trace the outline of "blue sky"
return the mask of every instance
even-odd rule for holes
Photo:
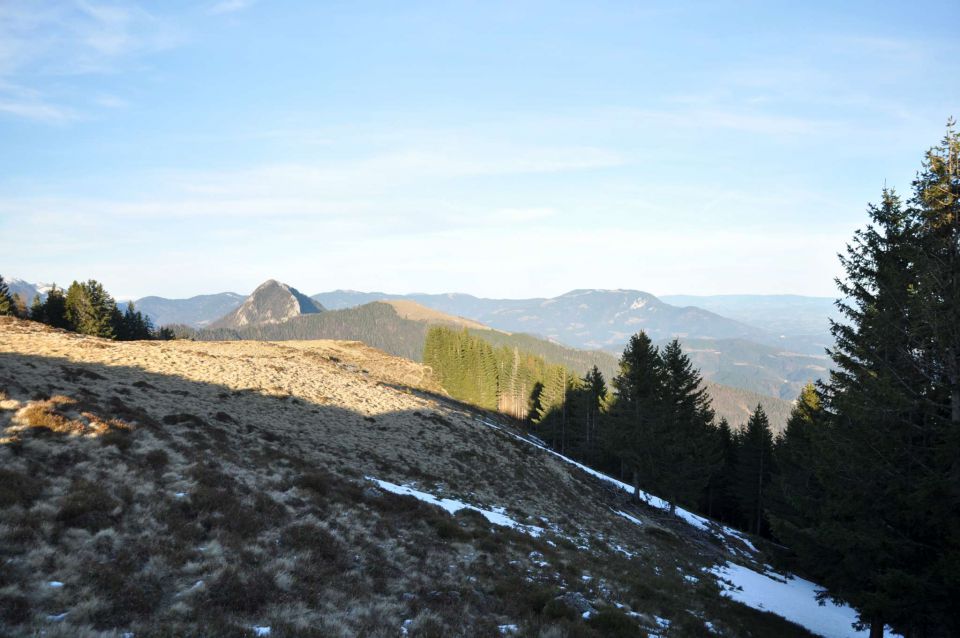
[[[638,288],[658,294],[784,293],[833,295],[836,257],[886,183],[905,193],[926,149],[941,138],[948,115],[960,116],[960,78],[957,1],[901,3],[383,2],[252,1],[121,3],[2,1],[0,11],[0,274],[41,282],[97,277],[118,297],[181,296],[228,290],[246,293],[267,277],[282,279],[308,293],[337,288],[440,292],[457,291],[504,297],[555,295],[574,288]]]

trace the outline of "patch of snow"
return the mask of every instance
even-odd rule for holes
[[[413,621],[412,619],[407,619],[403,621],[401,626],[400,631],[401,636],[409,636],[409,627]]]
[[[534,537],[538,537],[543,534],[544,529],[536,526],[521,524],[502,513],[503,508],[494,508],[494,510],[487,510],[449,498],[438,498],[434,495],[405,486],[395,484],[368,476],[366,478],[378,484],[381,489],[395,494],[411,496],[420,500],[437,506],[452,514],[464,509],[468,509],[480,513],[492,524],[504,527],[508,527],[528,534]]]
[[[643,525],[643,522],[635,517],[625,512],[617,510],[616,513],[637,525]]]
[[[587,620],[592,616],[592,612],[588,610],[589,611],[584,611],[582,614],[582,619]]]
[[[64,613],[48,615],[46,619],[51,622],[60,622],[64,620],[67,616],[69,612],[62,612]]]
[[[62,588],[65,584],[59,581],[50,581],[47,583],[48,587],[55,588]]]
[[[271,626],[254,626],[251,628],[253,631],[255,636],[271,636]]]
[[[648,301],[642,298],[637,298],[631,305],[629,309],[634,310],[642,309]]]
[[[515,438],[542,449],[567,463],[577,467],[588,474],[606,482],[610,483],[630,493],[634,490],[633,486],[602,473],[546,447],[533,442],[483,418],[478,418],[480,422],[487,426],[501,431]],[[711,522],[704,518],[677,506],[675,510],[676,516],[693,526],[703,531],[709,532],[714,531],[711,527]],[[670,502],[651,494],[641,491],[638,495],[650,506],[663,510],[670,510]],[[728,534],[735,531],[717,524],[712,525],[723,534]],[[737,537],[742,539],[742,535],[734,533]]]
[[[181,499],[186,497],[188,493],[184,492],[177,492],[174,494],[175,498]]]
[[[515,624],[505,624],[497,626],[499,631],[502,635],[510,635],[515,634],[519,632],[519,626]]]
[[[857,620],[857,612],[847,605],[821,604],[816,597],[821,588],[812,582],[796,577],[783,581],[730,562],[713,567],[710,571],[718,578],[723,595],[753,608],[774,613],[826,638],[846,638],[870,635],[868,630],[857,631],[852,626]],[[884,636],[896,636],[886,627]]]

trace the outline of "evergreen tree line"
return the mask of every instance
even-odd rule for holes
[[[884,190],[880,203],[869,208],[870,225],[856,233],[841,260],[845,275],[838,283],[844,298],[838,305],[846,321],[832,324],[835,345],[831,355],[837,367],[826,382],[803,398],[779,446],[773,484],[776,501],[767,509],[773,533],[793,550],[795,565],[830,589],[830,596],[853,604],[872,636],[881,636],[884,623],[908,637],[960,636],[960,481],[960,138],[951,120],[942,143],[928,151],[906,202],[891,190]]]
[[[701,376],[676,340],[659,350],[643,332],[632,337],[619,361],[619,371],[608,388],[602,372],[594,365],[581,378],[565,367],[516,348],[494,347],[478,335],[465,330],[434,326],[427,333],[423,357],[442,387],[454,398],[528,422],[531,431],[554,449],[596,469],[632,482],[638,497],[642,490],[748,530],[770,533],[763,513],[772,474],[774,439],[762,407],[758,406],[743,431],[734,430],[724,419],[717,423]]]
[[[724,419],[716,419],[701,375],[676,339],[661,349],[655,346],[644,332],[632,336],[621,357],[618,372],[608,389],[601,372],[595,367],[570,385],[565,404],[546,411],[533,427],[552,447],[598,470],[633,484],[636,498],[646,491],[667,500],[673,508],[679,505],[748,531],[769,536],[764,507],[770,499],[769,491],[779,439],[775,439],[763,407],[758,405],[743,428],[734,428]]]
[[[43,323],[54,327],[103,338],[124,340],[171,339],[174,335],[165,328],[156,329],[149,318],[137,310],[130,301],[122,312],[113,298],[100,283],[92,279],[85,282],[74,281],[65,291],[54,284],[43,299],[37,294],[28,310],[11,295],[9,289],[0,275],[0,315],[10,315]]]
[[[495,410],[519,419],[537,419],[543,411],[563,402],[566,390],[574,377],[568,369],[561,365],[547,363],[543,358],[515,347],[495,347],[465,329],[458,330],[441,326],[434,326],[427,331],[423,349],[423,363],[430,368],[440,385],[455,398],[489,410]]]

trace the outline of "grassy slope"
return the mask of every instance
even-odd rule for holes
[[[115,636],[130,630],[138,637],[181,635],[252,636],[251,626],[271,626],[273,636],[396,636],[405,620],[411,636],[498,636],[497,624],[517,624],[522,636],[638,635],[653,613],[672,621],[672,635],[706,635],[705,619],[732,635],[809,635],[787,622],[723,599],[701,569],[727,557],[722,546],[665,513],[633,505],[546,453],[477,423],[468,411],[420,388],[422,368],[353,343],[116,343],[54,331],[32,323],[0,318],[0,603],[0,635]],[[513,519],[552,528],[540,539],[492,526],[474,514],[451,516],[434,507],[375,489],[367,475],[462,499],[487,509],[502,506]],[[587,623],[553,600],[563,591],[579,591],[605,613]],[[638,527],[611,510],[625,509],[644,522]],[[632,620],[613,606],[621,603],[644,615]],[[613,549],[627,547],[633,559]]]

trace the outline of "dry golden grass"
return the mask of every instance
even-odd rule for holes
[[[476,422],[472,412],[433,393],[423,366],[351,342],[217,343],[171,342],[115,343],[54,330],[0,316],[0,625],[0,635],[95,636],[247,636],[254,626],[271,626],[273,636],[397,636],[405,625],[410,636],[499,636],[498,624],[519,624],[521,636],[602,636],[619,626],[642,636],[641,621],[623,619],[612,603],[671,618],[677,635],[699,635],[706,617],[733,635],[744,635],[758,616],[720,599],[714,586],[692,587],[682,579],[717,559],[723,550],[661,513],[640,509],[544,452]],[[365,476],[406,484],[486,508],[502,507],[517,521],[551,528],[540,539],[492,525],[475,513],[448,514],[432,505],[377,489]],[[563,591],[579,591],[605,609],[604,626],[570,617],[554,600]],[[611,511],[625,508],[648,524],[636,527]],[[766,619],[783,636],[802,635],[790,626]],[[668,535],[645,532],[659,527],[678,530]],[[632,560],[615,550],[630,546]]]
[[[432,323],[445,323],[456,326],[484,330],[493,330],[488,326],[466,318],[448,314],[422,305],[410,300],[396,299],[398,300],[384,300],[383,303],[389,304],[396,310],[398,315],[404,318],[416,321],[424,321]]]

